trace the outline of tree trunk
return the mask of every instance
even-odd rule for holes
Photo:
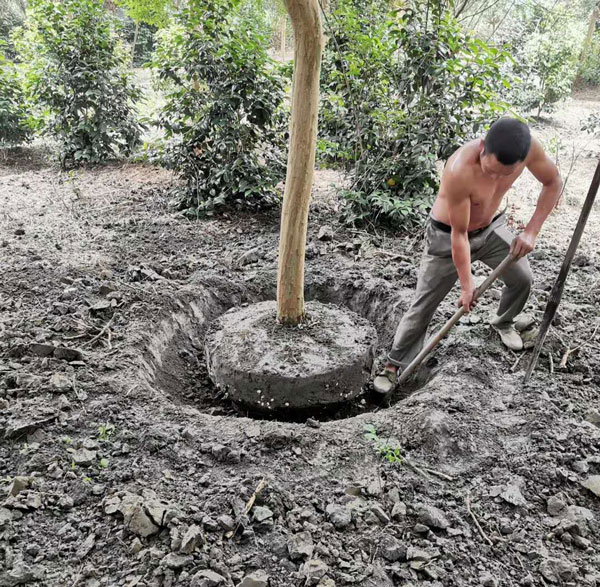
[[[590,19],[586,36],[580,56],[580,63],[583,63],[586,59],[588,55],[589,51],[591,47],[593,37],[598,19],[600,16],[600,7],[596,6],[593,10]]]
[[[284,0],[290,17],[294,33],[294,66],[291,107],[291,126],[287,170],[281,220],[277,293],[278,321],[288,324],[297,324],[304,319],[304,265],[309,205],[314,175],[319,97],[319,82],[323,39],[318,0]]]
[[[285,15],[282,18],[280,30],[280,51],[281,61],[284,62],[286,54],[286,29],[287,19]]]
[[[135,30],[133,43],[132,48],[131,56],[132,64],[135,56],[135,52],[139,34],[139,21],[136,21],[136,25]]]

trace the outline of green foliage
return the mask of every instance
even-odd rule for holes
[[[24,21],[26,8],[26,4],[25,0],[0,0],[0,42],[3,46],[3,53],[11,59],[14,55],[11,38],[11,31],[15,28],[22,25]]]
[[[157,30],[165,27],[169,24],[174,8],[172,0],[117,0],[117,4],[123,8],[128,18],[124,18],[123,35],[132,48],[132,59],[135,65],[143,64],[149,60],[154,49],[154,36]]]
[[[22,31],[15,36],[19,53],[25,72],[25,87],[28,99],[36,107],[41,129],[59,143],[61,163],[100,162],[116,156],[129,154],[139,140],[141,128],[137,121],[133,103],[140,95],[132,85],[127,67],[129,61],[114,31],[114,22],[104,8],[102,0],[65,0],[59,3],[49,0],[30,0],[27,21]]]
[[[392,446],[389,441],[385,441],[380,438],[374,425],[370,424],[364,426],[365,438],[372,443],[376,451],[386,460],[391,463],[396,463],[403,464],[405,461],[401,448],[398,446]]]
[[[105,423],[98,427],[98,436],[100,440],[105,441],[109,439],[115,432],[115,426],[109,423]]]
[[[380,222],[396,228],[420,224],[425,217],[438,184],[435,162],[439,158],[446,158],[461,142],[495,118],[505,107],[496,96],[506,83],[499,68],[508,59],[507,54],[463,33],[445,3],[414,0],[402,11],[387,13],[381,9],[381,3],[369,0],[340,0],[335,11],[328,18],[328,33],[331,39],[324,56],[322,72],[322,101],[319,152],[321,160],[327,164],[341,164],[351,171],[352,187],[343,194],[347,201],[344,217],[348,223]]]
[[[580,66],[579,73],[580,79],[590,85],[600,85],[600,33],[597,32],[593,37],[588,51],[583,61]]]
[[[536,111],[538,117],[542,112],[551,112],[557,103],[569,96],[577,73],[578,64],[584,33],[584,24],[576,20],[571,10],[559,5],[550,10],[536,3],[527,2],[520,9],[520,18],[512,42],[514,61],[514,74],[518,78],[513,85],[514,91],[507,99],[526,111]]]
[[[282,109],[283,95],[283,81],[267,54],[267,44],[258,26],[248,26],[247,15],[234,0],[191,0],[188,7],[177,17],[176,25],[161,33],[154,61],[167,100],[159,120],[167,139],[162,152],[162,162],[179,173],[185,184],[181,192],[181,208],[192,214],[210,214],[227,207],[254,209],[271,206],[279,200],[275,187],[283,177],[285,164],[283,154],[284,136],[287,126]]]
[[[136,22],[143,23],[159,28],[165,27],[169,23],[170,13],[172,10],[172,0],[118,0],[117,4],[125,9],[129,17]]]
[[[32,135],[32,129],[27,111],[25,107],[25,100],[20,81],[14,64],[5,57],[2,51],[3,47],[0,43],[0,146],[9,145],[16,145],[31,139]]]
[[[594,112],[587,117],[581,124],[581,129],[588,132],[588,133],[596,135],[600,134],[600,112]]]

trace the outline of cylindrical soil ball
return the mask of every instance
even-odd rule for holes
[[[345,308],[314,302],[306,303],[307,319],[297,326],[279,325],[276,320],[276,302],[268,301],[243,307],[232,308],[211,325],[205,339],[205,352],[209,375],[215,384],[227,390],[231,399],[259,411],[320,407],[344,402],[356,396],[370,377],[377,341],[377,332],[370,322]]]

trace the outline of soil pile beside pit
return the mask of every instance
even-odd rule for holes
[[[341,403],[355,397],[370,377],[377,341],[376,329],[367,320],[344,308],[313,302],[307,303],[307,320],[297,326],[286,326],[276,323],[276,302],[269,301],[230,310],[212,324],[206,336],[205,345],[206,360],[210,377],[216,385],[227,390],[231,399],[258,411],[273,411],[294,408],[315,408]]]

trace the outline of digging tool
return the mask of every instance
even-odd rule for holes
[[[405,369],[401,374],[398,380],[398,384],[404,384],[424,360],[460,319],[464,315],[465,311],[464,306],[461,306],[439,331],[430,339],[421,351]],[[482,284],[477,289],[474,296],[474,300],[478,300],[481,296],[501,275],[504,271],[515,259],[509,254],[488,276]]]
[[[600,161],[599,161],[577,223],[561,268],[550,295],[539,330],[532,356],[523,381],[526,384],[529,380],[534,370],[549,328],[555,315],[563,293],[564,285],[570,269],[571,263],[575,254],[600,186]],[[552,357],[550,354],[550,359],[552,362]]]

